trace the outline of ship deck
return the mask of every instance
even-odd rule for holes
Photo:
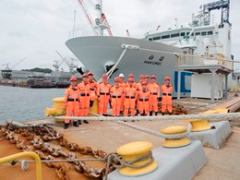
[[[148,134],[144,132],[113,122],[99,121],[92,121],[88,124],[83,124],[79,127],[71,127],[65,130],[60,124],[56,124],[52,125],[58,132],[63,133],[65,138],[70,142],[76,143],[81,146],[89,146],[95,149],[100,149],[108,153],[115,152],[117,147],[132,141],[144,140],[153,143],[154,147],[157,147],[161,145],[162,138]],[[227,140],[221,149],[215,149],[204,147],[205,152],[208,160],[204,167],[195,175],[194,180],[205,180],[210,179],[215,180],[219,179],[224,180],[232,179],[235,180],[239,179],[240,173],[240,131],[238,118],[230,122],[233,127],[231,136]],[[184,98],[180,100],[175,100],[176,103],[183,105],[188,111],[188,113],[199,113],[210,109],[228,107],[239,102],[240,105],[240,97],[236,97],[231,95],[227,98],[213,103],[209,100],[203,99],[198,99]],[[33,165],[31,165],[29,170],[25,172],[21,171],[19,167],[10,168],[7,166],[0,166],[0,179],[6,179],[7,176],[9,180],[16,178],[20,180],[30,180],[34,175]],[[157,132],[162,128],[173,124],[183,124],[186,122],[176,121],[136,121],[127,123],[150,129]],[[12,154],[18,151],[15,146],[2,139],[0,148],[1,156]],[[44,165],[43,170],[44,179],[58,179],[54,170],[49,168]],[[80,174],[75,172],[72,167],[67,166],[70,179],[85,178]],[[31,121],[30,124],[37,124],[43,122],[48,122],[48,120],[44,120],[42,121]]]

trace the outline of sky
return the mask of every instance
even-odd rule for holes
[[[0,11],[0,20],[1,24],[0,28],[0,69],[4,68],[6,63],[15,69],[23,69],[37,67],[45,67],[52,68],[53,60],[60,60],[60,57],[57,55],[56,50],[60,52],[64,57],[75,57],[66,46],[65,42],[73,36],[73,29],[74,29],[75,36],[84,36],[93,35],[92,30],[77,0],[1,0]],[[126,36],[126,29],[128,29],[131,37],[142,38],[146,32],[153,30],[159,25],[162,30],[173,27],[176,22],[176,18],[179,25],[185,25],[191,22],[191,17],[193,13],[199,10],[200,5],[214,0],[103,0],[103,9],[111,26],[111,30],[115,36]],[[231,0],[230,13],[230,21],[232,24],[232,54],[234,54],[235,58],[240,60],[240,8],[240,0]],[[93,5],[96,0],[84,0],[86,6],[90,14],[94,17]],[[74,10],[76,13],[76,26],[73,28],[74,20]],[[25,57],[27,58],[18,65],[19,60]],[[66,66],[61,66],[66,69]]]

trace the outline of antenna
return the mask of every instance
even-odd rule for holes
[[[74,10],[74,19],[73,24],[72,35],[73,39],[75,37],[76,27],[76,10]]]
[[[126,29],[127,38],[128,37],[130,37],[130,34],[128,29]]]
[[[178,28],[178,18],[174,18],[175,22],[175,27]]]

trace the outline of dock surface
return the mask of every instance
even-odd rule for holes
[[[148,141],[152,143],[154,147],[159,147],[163,139],[160,137],[149,134],[126,126],[115,122],[107,121],[92,121],[88,124],[83,124],[78,127],[71,127],[66,130],[62,128],[62,124],[57,124],[51,125],[54,129],[63,134],[67,141],[83,146],[89,146],[93,148],[102,150],[108,153],[115,152],[118,147],[132,141]],[[206,164],[198,173],[194,178],[194,180],[219,180],[217,179],[226,180],[238,180],[240,176],[240,136],[239,119],[231,121],[232,129],[233,133],[224,144],[222,148],[217,150],[215,149],[204,147],[204,150],[207,156],[208,160]],[[194,99],[186,98],[179,100],[174,101],[184,106],[188,112],[194,114],[203,112],[212,109],[229,107],[237,103],[240,103],[240,97],[232,95],[225,99],[213,103],[209,100],[201,99]],[[9,165],[0,166],[0,179],[4,179],[8,176],[8,180],[15,180],[16,178],[20,180],[31,180],[34,175],[34,165],[30,165],[29,170],[24,172],[20,170],[19,166],[13,167],[13,168]],[[155,132],[159,132],[160,129],[170,125],[176,124],[187,125],[186,122],[180,121],[137,121],[133,122],[127,122],[127,124],[131,124],[140,127],[150,129]],[[12,144],[6,140],[1,139],[1,145],[0,147],[1,157],[15,153],[20,151]],[[43,165],[43,172],[44,179],[50,179],[55,180],[59,179],[56,174],[55,170]],[[84,176],[76,172],[72,166],[65,165],[70,179],[89,179]],[[52,121],[47,120],[33,121],[35,120],[27,122],[31,124],[51,123]],[[91,165],[96,165],[97,163],[92,162]]]

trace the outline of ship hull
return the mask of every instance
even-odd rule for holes
[[[93,72],[97,81],[101,76],[102,74],[106,72],[106,66],[115,64],[121,55],[123,51],[122,45],[126,44],[136,46],[141,48],[133,49],[127,49],[127,50],[120,62],[117,66],[114,72],[110,78],[110,82],[117,75],[120,73],[124,73],[126,76],[130,73],[135,73],[136,80],[140,74],[154,74],[158,77],[158,81],[162,82],[164,76],[167,75],[171,76],[174,82],[175,86],[176,84],[177,57],[175,54],[182,51],[178,48],[170,46],[160,43],[156,43],[148,41],[144,39],[140,39],[121,37],[97,36],[91,36],[89,37],[80,37],[71,39],[66,42],[67,47],[73,52],[84,65],[87,69]],[[181,90],[188,89],[188,83],[186,83],[182,86],[186,87]]]

